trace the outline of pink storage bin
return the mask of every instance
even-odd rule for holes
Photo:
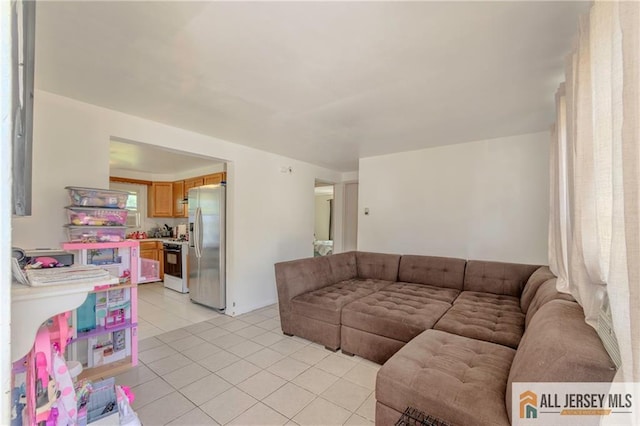
[[[88,207],[81,207],[70,206],[66,207],[70,224],[76,226],[122,226],[126,225],[128,210],[122,209],[104,209]]]
[[[125,240],[126,226],[82,226],[64,225],[68,228],[69,240],[71,242],[81,242],[85,243],[104,242],[119,242]]]
[[[140,272],[139,283],[143,283],[150,282],[159,281],[160,277],[159,273],[160,267],[159,261],[144,258],[140,258]]]

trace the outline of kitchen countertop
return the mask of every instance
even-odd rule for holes
[[[165,243],[185,244],[189,243],[187,242],[189,241],[176,241],[170,238],[148,238],[144,239],[133,239],[140,242],[151,241],[159,241]]]

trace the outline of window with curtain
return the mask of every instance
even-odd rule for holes
[[[572,294],[584,309],[587,322],[597,329],[606,320],[612,325],[617,340],[615,349],[619,351],[621,364],[616,381],[640,382],[640,2],[595,2],[588,15],[580,20],[577,48],[567,57],[566,80],[556,94],[557,120],[552,132],[549,234],[549,265],[558,278],[558,289]],[[604,337],[605,346],[612,344]]]

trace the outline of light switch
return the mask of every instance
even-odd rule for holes
[[[369,208],[364,208],[364,215],[369,215]]]

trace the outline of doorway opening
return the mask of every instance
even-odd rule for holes
[[[334,232],[334,188],[333,184],[316,180],[314,189],[315,199],[315,211],[314,238],[314,256],[323,256],[333,254]]]
[[[128,200],[127,231],[141,239],[139,254],[142,262],[158,266],[158,274],[141,286],[138,295],[140,301],[138,317],[142,325],[138,329],[140,339],[156,335],[183,326],[185,321],[173,307],[178,307],[189,315],[217,316],[217,307],[226,303],[233,290],[227,279],[229,269],[226,263],[225,250],[231,251],[233,240],[228,228],[222,228],[219,219],[216,228],[211,222],[211,216],[221,216],[212,214],[202,218],[202,239],[198,241],[202,255],[195,262],[194,247],[190,244],[195,241],[191,225],[195,220],[195,208],[189,209],[189,192],[196,190],[198,197],[196,204],[200,205],[205,198],[197,188],[208,188],[222,181],[230,182],[226,175],[232,163],[222,159],[116,137],[110,139],[110,188],[128,191],[130,195]],[[220,298],[216,302],[216,310],[207,310],[190,301],[201,303],[203,272],[205,262],[210,291]],[[215,204],[210,197],[206,197],[208,206],[215,205],[221,210],[226,211],[226,224],[232,221],[233,209],[228,202],[224,210],[219,201]],[[211,241],[216,245],[215,256],[211,248]],[[221,242],[220,236],[223,232],[227,239]],[[202,305],[210,306],[208,298]]]

